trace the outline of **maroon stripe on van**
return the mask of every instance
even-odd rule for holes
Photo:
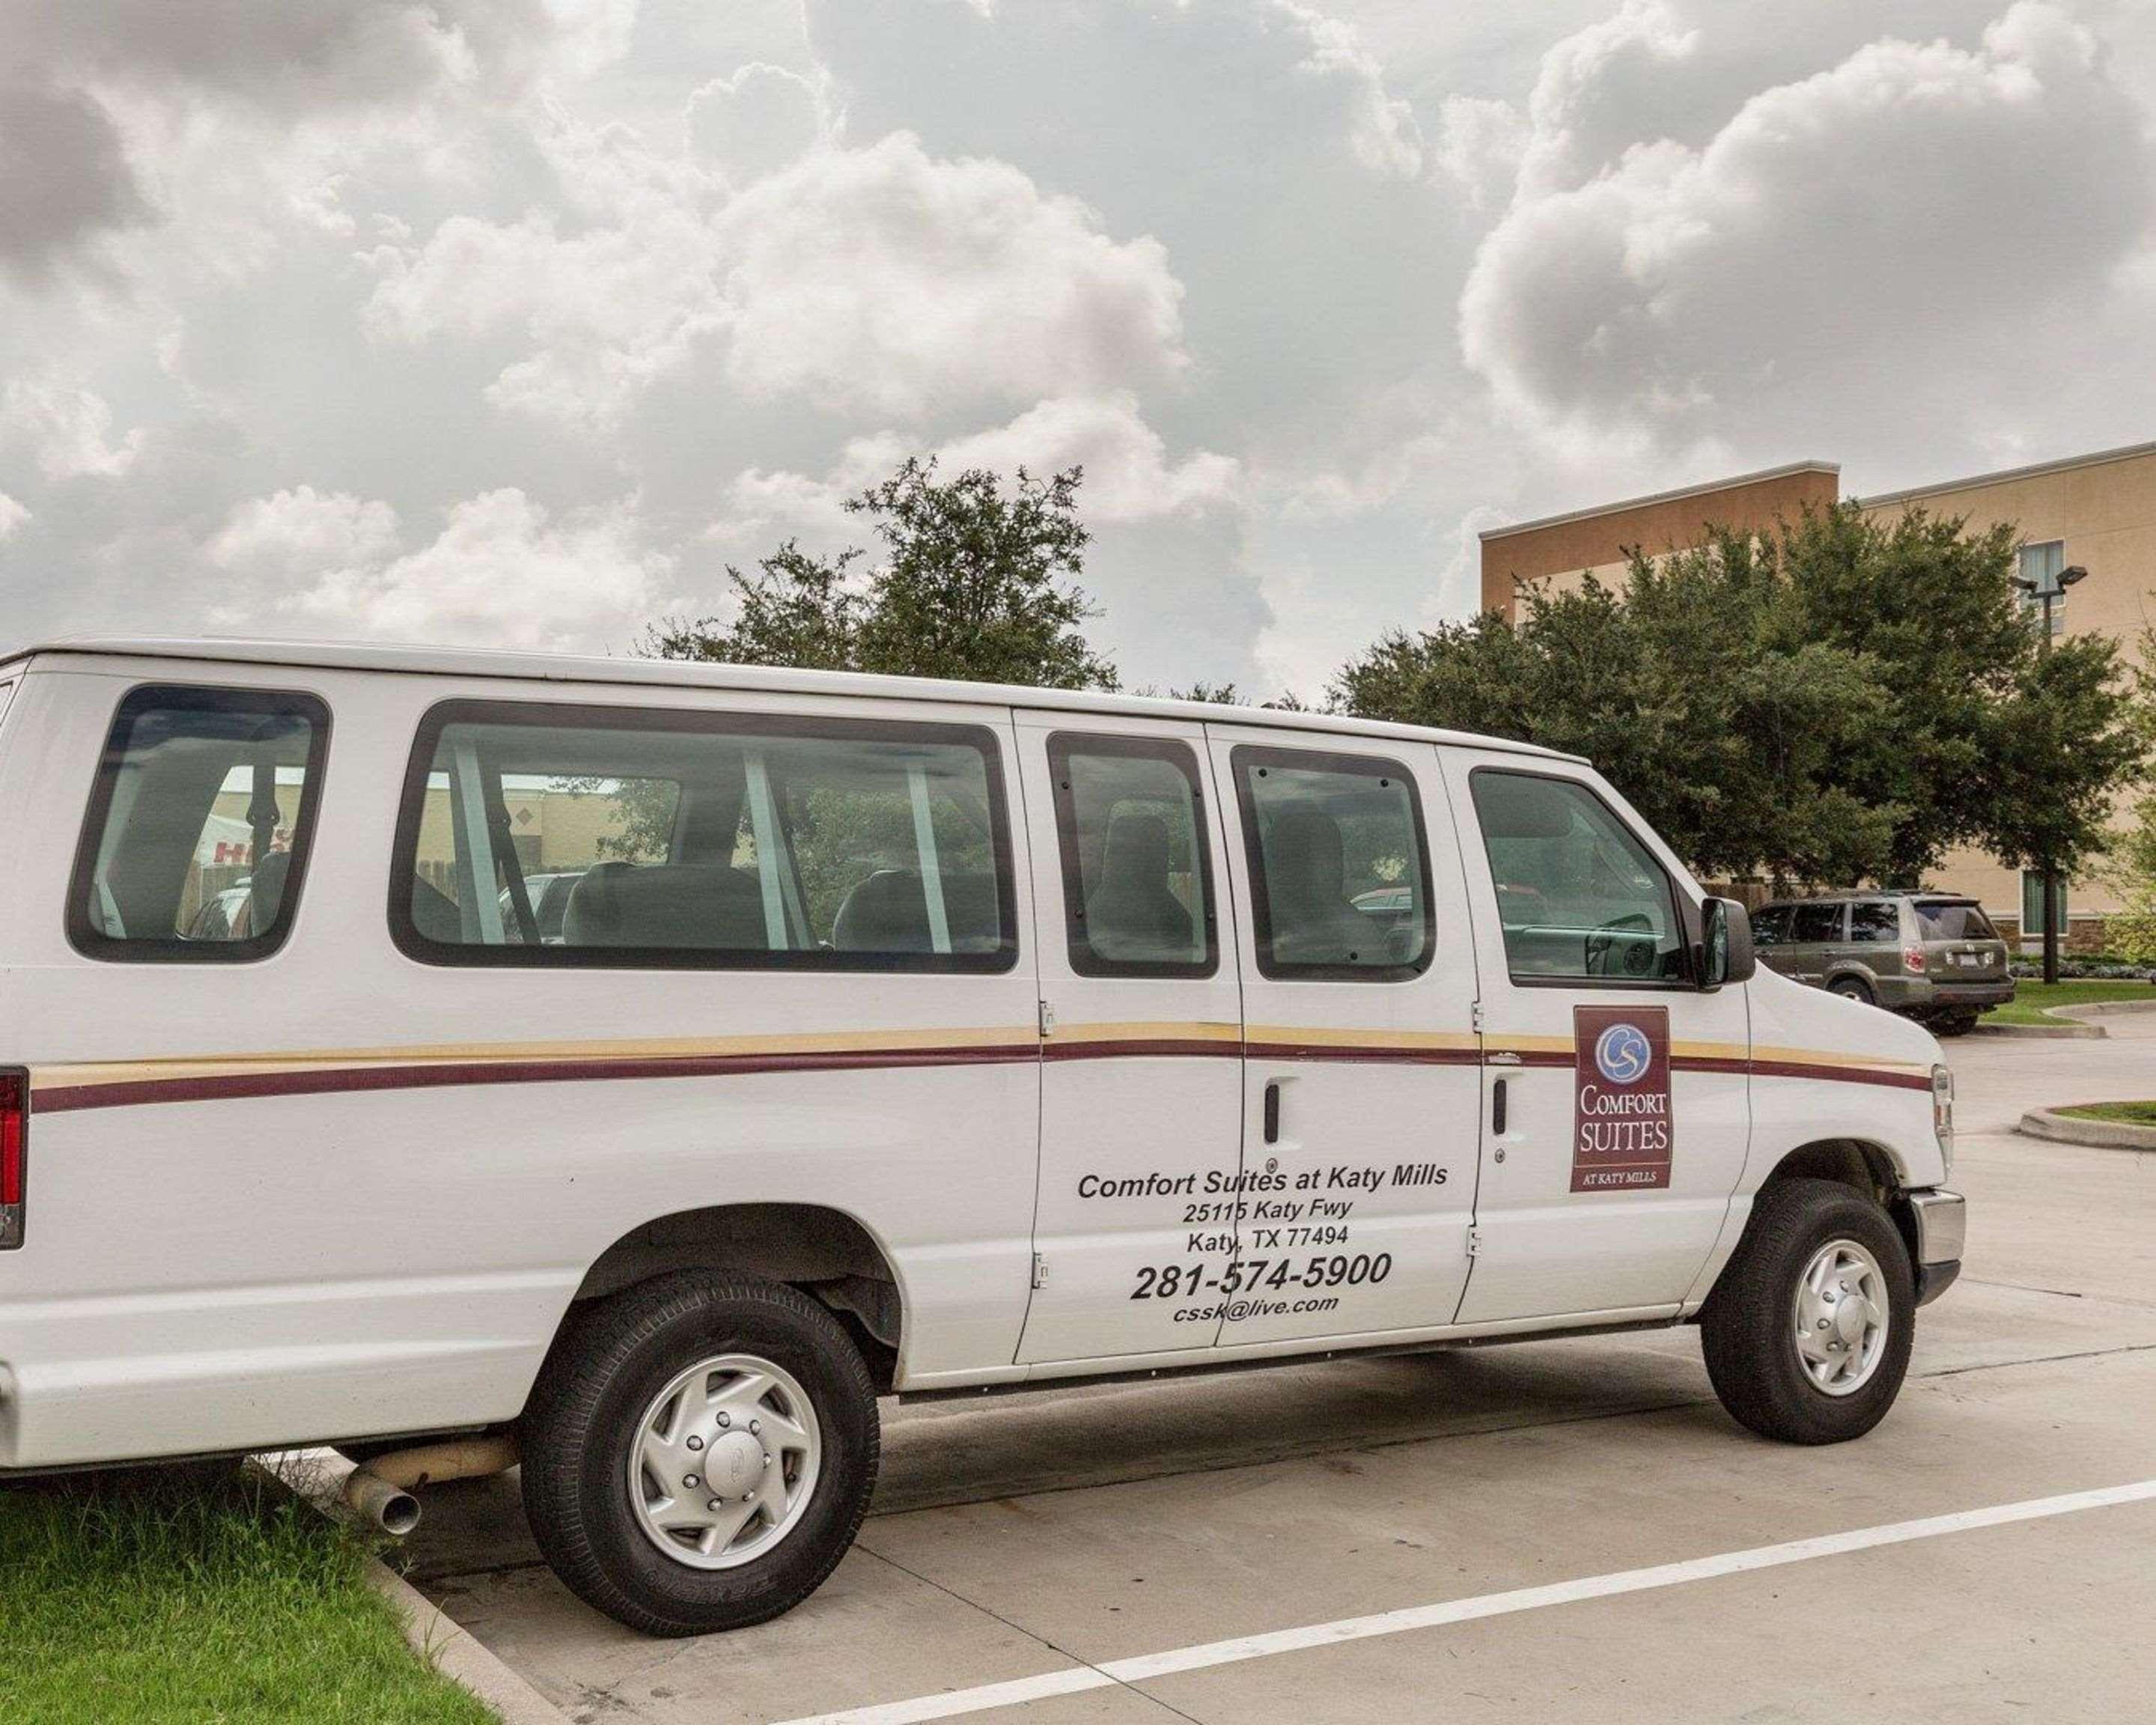
[[[1038,1051],[1029,1045],[908,1050],[808,1051],[733,1055],[603,1059],[578,1061],[511,1061],[345,1067],[126,1081],[44,1089],[33,1092],[33,1110],[41,1114],[156,1103],[484,1085],[563,1082],[1034,1062]]]
[[[1759,1076],[1819,1079],[1831,1081],[1908,1089],[1929,1092],[1933,1086],[1929,1075],[1899,1072],[1854,1066],[1818,1066],[1796,1062],[1757,1060],[1748,1063],[1751,1074]]]
[[[1270,1042],[1249,1044],[1248,1052],[1251,1058],[1301,1061],[1336,1061],[1361,1064],[1403,1064],[1441,1065],[1480,1065],[1482,1055],[1476,1050],[1385,1045],[1350,1045],[1326,1043],[1294,1043]]]
[[[1245,1055],[1245,1045],[1239,1040],[1194,1038],[1175,1039],[1051,1040],[1041,1044],[1041,1056],[1049,1060],[1096,1060],[1133,1057],[1224,1057],[1240,1059]]]
[[[45,1114],[161,1103],[485,1085],[593,1081],[1027,1063],[1043,1058],[1057,1060],[1172,1056],[1386,1064],[1476,1065],[1482,1058],[1475,1050],[1285,1043],[1250,1044],[1195,1037],[891,1050],[829,1050],[719,1055],[372,1065],[134,1080],[34,1089],[33,1111]],[[1735,1073],[1930,1091],[1929,1076],[1860,1067],[1698,1056],[1673,1058],[1676,1070]],[[1540,1050],[1517,1055],[1519,1066],[1570,1067],[1572,1055]]]
[[[1672,1070],[1707,1073],[1743,1074],[1753,1070],[1753,1063],[1743,1057],[1671,1055],[1670,1062]]]

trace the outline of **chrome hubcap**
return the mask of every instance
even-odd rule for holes
[[[799,1383],[782,1368],[753,1355],[732,1354],[707,1358],[676,1375],[648,1405],[633,1435],[626,1462],[630,1502],[644,1534],[667,1556],[694,1568],[723,1569],[753,1561],[783,1541],[804,1513],[820,1475],[821,1436],[814,1408]]]
[[[1794,1301],[1794,1336],[1800,1360],[1813,1384],[1825,1394],[1839,1396],[1852,1394],[1870,1379],[1883,1354],[1890,1323],[1886,1280],[1876,1256],[1861,1243],[1845,1239],[1830,1241],[1813,1255],[1799,1281]]]

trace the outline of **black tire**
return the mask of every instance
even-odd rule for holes
[[[548,1355],[521,1422],[523,1502],[542,1556],[570,1589],[598,1610],[646,1635],[681,1636],[749,1626],[785,1613],[820,1586],[851,1546],[867,1507],[880,1461],[880,1429],[874,1387],[856,1347],[827,1309],[793,1287],[750,1278],[680,1273],[641,1284],[574,1312]],[[645,1410],[674,1377],[709,1357],[752,1353],[788,1373],[808,1394],[822,1440],[819,1470],[799,1519],[773,1548],[733,1568],[699,1568],[665,1554],[638,1521],[625,1470],[633,1435]]]
[[[1841,977],[1835,979],[1827,985],[1829,993],[1866,1004],[1876,1004],[1876,998],[1870,986],[1859,978],[1852,977]]]
[[[1795,1178],[1772,1184],[1759,1194],[1743,1240],[1701,1314],[1704,1363],[1719,1399],[1731,1415],[1755,1433],[1784,1442],[1815,1445],[1848,1441],[1871,1430],[1892,1407],[1906,1374],[1913,1338],[1916,1299],[1907,1250],[1892,1221],[1868,1196],[1836,1181]],[[1871,1254],[1887,1285],[1887,1325],[1876,1364],[1858,1389],[1845,1394],[1829,1394],[1808,1376],[1796,1341],[1795,1309],[1799,1281],[1815,1254],[1836,1240],[1853,1240]]]

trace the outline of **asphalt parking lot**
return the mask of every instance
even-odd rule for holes
[[[1951,1045],[1959,1090],[1957,1183],[1971,1199],[1969,1266],[1959,1285],[1922,1314],[1909,1383],[1888,1421],[1858,1444],[1804,1451],[1750,1437],[1714,1403],[1691,1331],[1587,1338],[906,1409],[886,1405],[886,1458],[875,1512],[830,1584],[799,1610],[759,1630],[688,1642],[645,1640],[583,1607],[536,1562],[508,1480],[436,1489],[410,1554],[416,1584],[577,1721],[1078,1720],[1661,1719],[1986,1721],[2156,1717],[2156,1155],[2043,1143],[2011,1131],[2025,1106],[2156,1093],[2156,1017],[2111,1019],[2111,1041],[1964,1040]]]

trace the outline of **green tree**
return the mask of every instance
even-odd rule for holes
[[[1766,874],[1793,882],[1916,881],[1954,845],[1973,842],[2013,860],[2049,845],[2065,866],[2092,851],[2117,788],[2137,771],[2145,747],[2113,644],[2092,637],[2062,644],[2046,663],[2020,614],[2011,583],[2017,535],[2008,526],[1979,534],[1920,511],[1883,524],[1844,504],[1758,537],[1719,531],[1697,547],[1657,558],[1633,552],[1620,588],[1591,579],[1568,591],[1526,589],[1517,629],[1494,614],[1418,635],[1391,634],[1342,669],[1332,686],[1335,703],[1357,713],[1505,735],[1589,756],[1702,875]]]
[[[1009,486],[995,473],[975,468],[940,480],[932,459],[909,459],[896,473],[847,501],[846,510],[871,521],[882,557],[873,567],[860,548],[819,559],[788,540],[749,574],[727,568],[741,605],[735,620],[667,621],[648,631],[643,649],[654,656],[973,680],[1048,687],[1115,689],[1116,669],[1089,645],[1082,626],[1096,612],[1077,581],[1090,536],[1076,511],[1083,470],[1076,466],[1041,480],[1021,467]]]
[[[2106,945],[2111,952],[2135,963],[2156,966],[2156,794],[2143,795],[2134,806],[2129,825],[2112,841],[2101,873],[2119,896],[2124,909],[2107,921]]]

